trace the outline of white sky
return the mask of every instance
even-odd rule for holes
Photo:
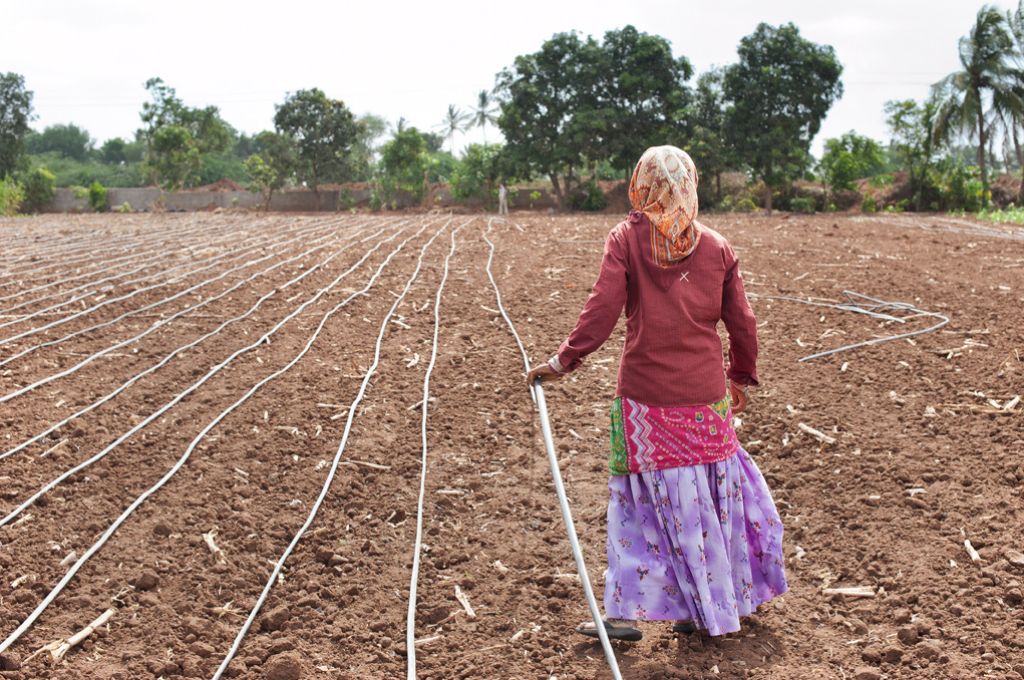
[[[523,0],[510,3],[471,1],[423,2],[204,1],[150,2],[135,0],[109,0],[104,2],[4,0],[0,33],[0,71],[20,72],[35,95],[36,128],[70,121],[85,127],[98,142],[114,136],[130,137],[138,125],[146,78],[160,75],[190,106],[218,105],[226,121],[248,133],[271,128],[274,109],[287,92],[315,86],[344,101],[355,113],[374,112],[394,122],[401,116],[423,130],[437,127],[450,103],[469,109],[479,90],[493,86],[495,74],[520,54],[534,51],[554,33],[573,29],[598,37],[608,30],[630,24],[669,39],[676,55],[686,55],[699,73],[711,65],[732,63],[739,39],[753,30],[758,22],[796,22],[805,38],[834,46],[844,67],[845,94],[829,114],[813,148],[819,152],[823,139],[853,129],[884,141],[887,136],[881,108],[887,99],[924,97],[930,84],[957,68],[957,39],[969,30],[981,0],[730,0],[617,0]],[[477,130],[456,140],[458,147],[481,138]],[[995,0],[994,5],[1009,10],[1013,0]],[[491,128],[488,139],[495,142],[498,132]]]

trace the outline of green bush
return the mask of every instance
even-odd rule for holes
[[[747,213],[756,211],[759,208],[752,198],[748,197],[743,197],[736,201],[732,208],[734,211],[738,212]]]
[[[534,204],[541,199],[542,195],[541,191],[534,190],[529,193],[530,207],[533,208]]]
[[[54,197],[55,175],[44,167],[37,167],[28,172],[21,184],[24,190],[24,197],[23,206],[28,212],[39,213]]]
[[[19,207],[24,199],[24,192],[21,186],[16,183],[12,178],[6,177],[0,180],[0,216],[12,216],[16,214]]]
[[[125,201],[117,208],[117,212],[124,214],[132,212],[132,207],[129,202]]]
[[[864,198],[861,207],[862,212],[867,213],[872,213],[877,212],[878,208],[877,204],[874,198],[869,196],[869,197]]]
[[[799,196],[793,198],[790,202],[790,208],[792,212],[808,214],[812,214],[816,212],[816,202],[814,198],[807,196]]]
[[[94,181],[88,188],[88,198],[89,204],[93,211],[98,212],[106,212],[109,208],[107,189],[98,181]]]
[[[570,198],[570,207],[574,210],[592,212],[597,212],[605,209],[607,202],[605,197],[600,188],[594,180],[590,180],[579,187],[573,192]]]

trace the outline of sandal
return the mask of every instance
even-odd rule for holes
[[[608,638],[632,642],[640,641],[643,636],[642,631],[632,626],[626,625],[615,625],[606,620],[603,622]],[[576,632],[588,637],[595,638],[599,638],[598,631],[592,622],[588,622],[576,627]]]
[[[698,630],[696,625],[691,621],[687,621],[685,622],[677,622],[672,625],[671,629],[673,633],[680,634],[690,634],[695,632]]]

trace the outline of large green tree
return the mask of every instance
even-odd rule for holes
[[[559,33],[543,43],[539,51],[516,57],[513,65],[497,75],[497,91],[501,99],[501,113],[497,121],[506,141],[505,151],[509,161],[515,165],[517,175],[525,178],[539,173],[549,179],[560,207],[564,206],[578,172],[586,163],[586,150],[594,144],[593,133],[597,116],[597,73],[600,62],[600,46],[591,38],[582,38],[576,33]]]
[[[343,101],[328,98],[322,90],[314,89],[300,90],[287,96],[284,102],[276,107],[274,121],[277,132],[292,139],[296,149],[296,176],[314,191],[318,210],[320,206],[319,185],[327,181],[342,182],[350,178],[351,170],[350,153],[358,135],[358,127],[353,115]]]
[[[144,103],[141,116],[144,127],[139,131],[139,137],[146,142],[146,165],[152,178],[168,189],[176,189],[199,182],[204,157],[221,153],[229,149],[235,138],[235,131],[220,116],[218,107],[212,106],[198,108],[188,107],[178,98],[175,90],[159,78],[152,78],[144,84],[151,97],[151,101]]]
[[[698,78],[693,99],[689,112],[690,130],[686,147],[704,181],[698,183],[698,191],[702,204],[710,207],[721,202],[721,177],[723,172],[735,166],[730,149],[726,143],[724,126],[725,122],[722,83],[725,72],[720,68],[712,68]],[[712,177],[713,183],[706,180]]]
[[[1024,112],[1024,103],[1016,87],[1019,83],[1014,57],[1014,41],[1005,16],[993,6],[983,6],[978,12],[975,23],[968,34],[959,40],[959,59],[961,68],[933,86],[933,95],[938,103],[934,132],[938,140],[949,141],[959,135],[964,135],[977,143],[977,160],[983,186],[988,200],[989,180],[986,154],[992,133],[988,118],[995,112]]]
[[[694,71],[685,57],[674,57],[668,40],[627,27],[607,32],[600,41],[574,33],[560,33],[547,40],[536,53],[516,57],[513,65],[498,74],[496,91],[502,104],[498,124],[506,139],[504,156],[515,165],[518,176],[547,175],[560,206],[565,206],[586,168],[592,170],[605,160],[623,172],[629,171],[647,146],[670,143],[683,145],[687,135],[687,109],[693,94],[685,84]]]
[[[11,174],[20,166],[24,150],[25,137],[30,132],[29,123],[32,119],[32,103],[33,93],[26,88],[23,76],[12,72],[0,73],[0,180]]]
[[[692,93],[685,83],[693,76],[693,68],[687,57],[674,57],[669,41],[662,37],[641,32],[631,25],[606,32],[600,45],[598,69],[592,77],[598,87],[595,145],[591,161],[606,160],[622,171],[631,171],[642,154],[649,146],[668,144],[683,146],[688,133],[689,117],[686,110],[692,99]]]
[[[62,157],[83,161],[89,156],[93,149],[94,142],[86,130],[74,124],[59,124],[46,127],[41,133],[30,133],[26,139],[26,149],[30,154],[57,153]]]
[[[726,110],[725,129],[731,145],[749,167],[753,175],[765,183],[765,209],[772,210],[772,191],[800,176],[810,163],[810,145],[830,107],[843,94],[841,79],[842,67],[832,46],[816,44],[802,37],[797,27],[791,23],[776,27],[763,23],[741,40],[738,50],[739,61],[725,70],[724,87]]]

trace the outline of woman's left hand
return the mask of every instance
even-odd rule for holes
[[[730,381],[729,386],[729,394],[733,413],[741,413],[747,408],[748,402],[747,388],[737,383]]]
[[[545,363],[538,366],[529,371],[527,378],[528,387],[532,387],[535,382],[538,378],[543,382],[549,382],[557,380],[563,377],[563,374],[559,373],[552,368],[549,364]]]

